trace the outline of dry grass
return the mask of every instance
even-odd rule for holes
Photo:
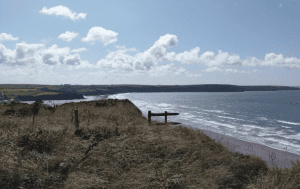
[[[92,189],[135,188],[164,188],[173,189],[177,188],[222,189],[228,188],[241,189],[261,189],[288,188],[292,189],[299,188],[300,178],[300,164],[294,166],[290,169],[280,169],[276,167],[268,167],[262,159],[256,156],[244,155],[232,152],[218,142],[213,140],[203,133],[181,126],[171,126],[171,122],[166,124],[154,121],[149,126],[147,118],[143,117],[141,111],[128,100],[115,100],[111,99],[94,101],[64,104],[53,110],[41,108],[32,125],[32,116],[30,112],[31,105],[19,103],[12,105],[0,105],[0,188],[63,188],[67,189],[86,188]],[[78,109],[79,117],[79,129],[74,126],[74,109]],[[9,111],[13,114],[7,115]]]

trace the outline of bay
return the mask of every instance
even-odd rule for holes
[[[178,122],[185,126],[193,127],[197,129],[206,130],[232,137],[248,142],[264,145],[274,149],[280,150],[300,155],[300,91],[284,90],[286,91],[257,91],[235,92],[198,92],[150,93],[125,93],[109,95],[107,99],[128,99],[138,107],[142,112],[143,116],[148,117],[148,110],[152,113],[163,113],[166,111],[170,113],[178,113],[181,115],[171,116],[167,117],[168,122]],[[97,100],[103,99],[103,96],[84,96],[85,99],[62,100],[44,101],[42,102],[51,106],[74,102]],[[156,116],[150,118],[153,120],[164,122],[164,116]],[[21,103],[26,103],[30,104],[34,101],[21,101]]]
[[[300,91],[248,91],[243,93],[231,92],[222,92],[176,93],[127,93],[111,95],[108,97],[111,99],[128,99],[132,102],[142,111],[143,115],[148,118],[148,110],[152,113],[163,113],[166,111],[170,113],[179,113],[180,115],[167,117],[168,122],[178,122],[184,125],[192,127],[211,131],[233,137],[245,141],[264,145],[276,149],[300,155]],[[150,119],[164,122],[164,116],[155,117]]]

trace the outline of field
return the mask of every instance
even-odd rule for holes
[[[164,123],[152,121],[150,126],[147,120],[136,106],[128,100],[109,99],[76,103],[67,103],[59,106],[55,109],[43,104],[34,118],[34,124],[31,110],[34,104],[13,103],[0,105],[0,188],[63,188],[67,189],[86,188],[92,189],[135,188],[205,188],[209,189],[216,188],[256,189],[283,188],[292,189],[299,188],[300,179],[299,175],[300,169],[300,164],[296,165],[289,169],[281,169],[274,166],[270,167],[259,157],[252,155],[245,155],[232,152],[221,144],[202,133],[182,126],[170,126],[174,123]],[[79,128],[75,126],[74,109],[78,109]]]
[[[42,86],[22,85],[14,85],[16,86],[8,85],[0,85],[0,93],[3,92],[3,95],[10,99],[13,99],[15,95],[16,96],[21,96],[34,95],[38,96],[43,95],[55,95],[60,93],[51,92],[47,92],[41,91],[38,89]]]
[[[0,89],[0,92],[4,92],[2,93],[7,97],[11,99],[13,99],[13,96],[21,96],[34,95],[38,96],[43,95],[55,95],[60,93],[48,92],[44,92],[37,89]]]

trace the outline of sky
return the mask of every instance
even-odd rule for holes
[[[300,0],[274,0],[270,1],[252,0],[162,0],[117,0],[89,0],[85,1],[63,0],[58,1],[32,0],[28,1],[20,0],[1,0],[0,5],[0,84],[32,84],[55,85],[67,84],[92,85],[128,84],[145,85],[182,85],[205,84],[260,85],[300,86],[300,58],[299,53],[300,39]]]

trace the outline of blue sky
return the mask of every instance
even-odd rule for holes
[[[206,84],[269,85],[300,86],[299,34],[300,30],[300,1],[224,0],[188,0],[182,1],[172,0],[106,1],[74,1],[68,0],[54,1],[34,0],[28,1],[18,0],[0,1],[0,84],[41,84],[54,85],[67,84],[98,85],[121,84],[168,85]]]

